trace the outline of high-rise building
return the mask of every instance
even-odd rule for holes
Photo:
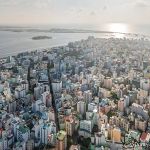
[[[38,139],[39,138],[40,132],[40,124],[36,123],[32,129],[31,132],[31,138],[32,138],[35,139],[33,138]]]
[[[24,98],[26,94],[26,90],[23,88],[19,86],[15,89],[15,97],[18,98]]]
[[[92,121],[90,120],[81,120],[80,123],[79,135],[84,136],[86,138],[91,136],[92,128]]]
[[[54,122],[50,122],[52,123],[46,123],[41,125],[40,130],[40,137],[41,143],[45,144],[49,144],[53,145],[57,144],[55,142],[56,138],[55,140],[56,128],[56,126]]]
[[[52,106],[52,99],[51,95],[49,91],[47,91],[41,94],[42,96],[42,100],[44,104],[48,107]]]
[[[34,94],[35,100],[37,100],[42,96],[40,95],[44,92],[45,88],[44,85],[40,84],[38,84],[34,89]]]
[[[20,141],[25,141],[26,142],[30,137],[30,130],[27,126],[23,125],[19,125],[17,128],[17,140]]]
[[[33,139],[29,139],[26,143],[26,150],[34,150],[34,140]]]
[[[58,150],[66,150],[67,146],[67,133],[65,131],[61,130],[60,130],[57,135],[58,145]]]
[[[98,107],[97,104],[93,103],[89,103],[88,106],[88,111],[92,111],[96,109],[97,111]]]
[[[148,91],[150,88],[150,79],[149,79],[144,78],[140,80],[140,88],[146,91]]]
[[[11,113],[16,112],[16,100],[12,100],[8,101],[8,112]]]
[[[67,134],[68,135],[72,136],[75,130],[75,121],[73,117],[71,116],[67,116],[65,119],[65,126]]]
[[[55,113],[53,108],[50,108],[49,113],[49,120],[51,121],[55,121]]]
[[[86,109],[86,105],[84,101],[79,101],[77,104],[77,112],[83,115],[84,113],[85,115]]]
[[[60,92],[62,89],[62,81],[53,81],[52,83],[52,87],[54,92]]]
[[[41,99],[38,100],[33,102],[32,104],[32,108],[33,112],[41,111],[45,108],[43,107],[46,107],[42,101]]]
[[[105,134],[102,132],[97,132],[99,133],[95,133],[95,146],[105,145],[106,143]]]
[[[83,95],[85,100],[87,104],[91,102],[92,100],[92,93],[89,89],[88,91],[84,91]]]
[[[112,87],[112,79],[110,77],[106,77],[105,79],[104,77],[104,87],[108,89],[111,89]]]
[[[148,91],[147,91],[140,89],[138,92],[137,98],[139,101],[141,106],[144,102],[144,101],[148,96]]]
[[[147,111],[143,108],[144,107],[136,103],[133,103],[131,109],[132,112],[136,113],[136,114],[141,116],[146,120],[149,118],[148,113],[148,111]]]
[[[0,149],[3,150],[4,149],[3,146],[3,139],[1,137],[0,142]]]
[[[21,86],[24,90],[25,88],[26,93],[27,91],[28,93],[29,87],[28,81],[23,81],[21,82]]]
[[[147,125],[147,121],[142,119],[136,118],[135,119],[135,129],[138,129],[144,132],[146,129]]]
[[[124,99],[121,98],[118,102],[118,109],[119,111],[124,112],[125,106],[125,104]]]
[[[115,128],[117,127],[111,129],[111,140],[114,142],[120,142],[121,140],[121,132],[120,128]]]

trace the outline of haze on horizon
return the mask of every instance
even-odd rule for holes
[[[150,25],[150,0],[0,0],[0,25],[36,25],[59,24],[86,24],[97,25],[107,23],[125,23],[129,24]]]

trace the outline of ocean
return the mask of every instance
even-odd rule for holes
[[[130,38],[135,38],[139,37],[137,34],[143,35],[147,35],[146,38],[149,38],[150,33],[150,29],[149,26],[143,27],[143,29],[139,27],[133,28],[132,26],[132,28],[125,24],[107,24],[107,25],[95,28],[94,29],[94,30],[103,31],[115,32],[113,33],[60,33],[40,32],[31,32],[33,31],[27,32],[22,32],[4,31],[0,30],[0,57],[6,57],[4,56],[14,55],[20,52],[35,50],[39,50],[53,47],[66,45],[70,42],[78,41],[79,40],[88,38],[88,36],[92,36],[100,38],[108,38],[110,37],[121,38],[125,37]],[[32,37],[37,36],[42,36],[40,35],[47,36],[51,36],[52,38],[53,39],[36,40],[32,40]],[[129,33],[136,33],[134,34],[127,34]]]

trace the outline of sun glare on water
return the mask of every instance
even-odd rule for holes
[[[113,24],[109,24],[109,30],[112,32],[125,33],[129,32],[128,31],[128,25],[127,24],[117,23],[111,23]]]
[[[123,38],[124,37],[124,33],[129,33],[129,28],[127,24],[119,23],[112,23],[108,25],[108,29],[110,32],[114,32],[114,36],[117,38]]]

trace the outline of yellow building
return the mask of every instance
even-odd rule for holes
[[[111,140],[115,142],[120,142],[121,140],[121,130],[118,128],[113,128],[111,131]]]

